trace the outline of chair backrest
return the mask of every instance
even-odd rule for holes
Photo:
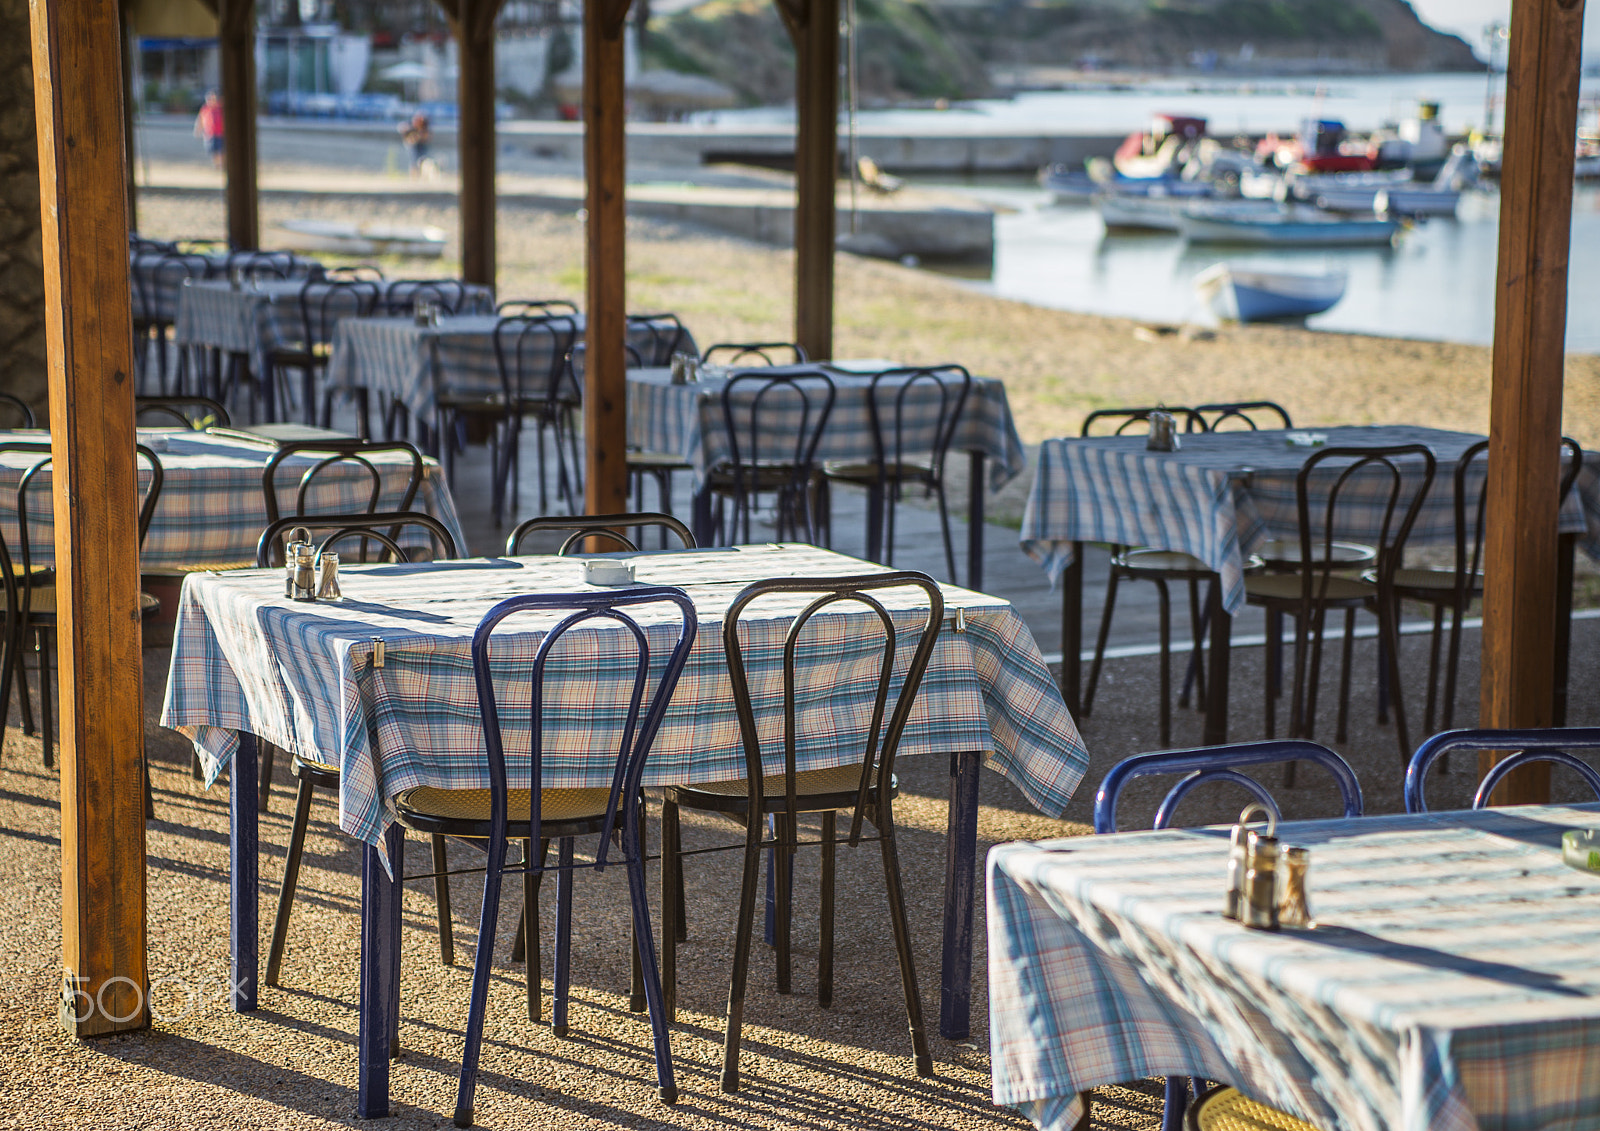
[[[216,400],[201,396],[151,396],[135,397],[135,423],[145,422],[151,419],[197,430],[203,430],[209,427],[231,427],[231,418],[226,408]]]
[[[873,434],[875,461],[882,481],[890,466],[898,466],[911,456],[928,456],[932,475],[939,476],[973,383],[966,367],[954,363],[934,366],[900,367],[873,375],[867,404]]]
[[[674,354],[684,350],[690,343],[689,332],[675,313],[631,314],[627,316],[627,331],[630,342],[638,343],[637,347],[642,357],[641,365],[656,367],[669,365]]]
[[[368,489],[364,513],[376,513],[382,493],[382,475],[371,457],[388,453],[400,453],[408,458],[410,466],[406,485],[393,511],[408,511],[420,488],[424,474],[424,464],[420,452],[410,443],[403,441],[368,442],[353,438],[346,440],[302,441],[282,444],[264,466],[262,484],[268,523],[276,522],[281,515],[276,478],[279,467],[290,457],[304,453],[321,456],[301,475],[296,496],[294,515],[305,515],[310,491],[318,478],[330,468],[341,465],[365,472]],[[342,499],[334,513],[352,513],[351,503],[355,502],[362,479],[357,475],[347,498]]]
[[[1486,439],[1472,444],[1459,458],[1454,469],[1455,565],[1459,603],[1465,607],[1466,592],[1474,587],[1481,565],[1486,532],[1487,492],[1488,485],[1487,466],[1490,441]],[[1558,506],[1563,506],[1583,467],[1583,449],[1575,440],[1563,437],[1561,444],[1561,472],[1558,489]],[[1469,492],[1468,485],[1475,475],[1474,467],[1481,463],[1483,467],[1476,492]]]
[[[321,277],[334,281],[359,281],[377,283],[380,287],[386,279],[381,268],[372,264],[352,264],[325,268]]]
[[[565,359],[563,383],[564,394],[581,400],[585,382],[587,342],[582,339],[574,343],[568,351]],[[645,355],[630,342],[623,342],[625,368],[642,368],[645,364]]]
[[[373,280],[350,277],[335,277],[330,276],[322,279],[308,278],[300,288],[298,301],[301,318],[302,348],[309,349],[332,342],[335,323],[342,318],[371,316],[377,308],[380,297],[379,284]]]
[[[757,365],[805,364],[810,360],[802,346],[795,342],[754,342],[750,343],[715,343],[702,351],[701,360],[707,363],[746,367]]]
[[[682,589],[662,585],[591,593],[531,594],[507,598],[490,609],[473,634],[471,653],[490,781],[490,859],[499,859],[506,833],[508,778],[499,698],[490,653],[497,626],[508,617],[522,613],[568,613],[546,631],[527,670],[531,839],[541,840],[541,796],[545,719],[545,672],[562,639],[575,628],[613,622],[619,631],[604,634],[604,663],[591,663],[591,675],[597,678],[614,671],[619,690],[627,688],[626,705],[605,820],[597,844],[595,869],[604,869],[613,830],[620,831],[625,858],[641,852],[635,815],[645,763],[697,635],[698,622],[693,602]],[[625,608],[663,603],[675,605],[680,618],[676,642],[657,676],[655,690],[644,707],[652,660],[647,635]],[[623,651],[625,634],[634,644],[635,661],[628,666]]]
[[[0,392],[0,412],[9,413],[17,419],[10,427],[26,429],[32,429],[37,427],[37,421],[32,408],[28,403],[15,394]]]
[[[269,523],[258,540],[256,562],[258,569],[283,564],[281,551],[285,534],[303,528],[308,532],[333,530],[319,544],[318,553],[346,538],[361,537],[360,561],[368,561],[368,541],[376,541],[383,547],[389,561],[409,562],[409,555],[399,544],[400,531],[406,527],[420,527],[430,535],[435,549],[434,560],[450,560],[459,557],[458,547],[448,528],[432,515],[416,511],[288,516]]]
[[[721,403],[735,493],[744,517],[744,541],[750,542],[750,501],[757,488],[756,469],[788,469],[788,488],[802,504],[814,469],[815,453],[836,399],[836,385],[828,373],[820,368],[786,369],[736,371],[721,389]]]
[[[1332,577],[1345,566],[1333,549],[1340,532],[1339,515],[1356,508],[1377,516],[1379,521],[1364,520],[1361,525],[1376,536],[1367,539],[1378,547],[1376,574],[1380,592],[1387,592],[1407,538],[1421,510],[1437,469],[1435,458],[1426,445],[1415,444],[1377,447],[1337,447],[1318,450],[1304,462],[1295,480],[1302,587],[1302,609],[1307,611],[1324,601]],[[1313,511],[1312,496],[1320,496],[1326,486],[1326,504]]]
[[[467,287],[459,278],[432,278],[428,279],[403,279],[390,281],[384,289],[383,308],[390,316],[412,313],[419,301],[428,302],[443,313],[454,316],[464,312],[467,300]]]
[[[550,409],[563,400],[579,400],[578,388],[568,385],[567,358],[577,339],[578,331],[575,317],[567,314],[515,313],[499,315],[493,332],[494,350],[506,404],[511,407],[542,400]]]
[[[1468,729],[1448,731],[1430,737],[1419,746],[1408,764],[1404,785],[1405,811],[1412,813],[1426,812],[1425,779],[1433,763],[1448,752],[1459,750],[1484,751],[1514,751],[1510,756],[1496,763],[1479,784],[1471,806],[1476,810],[1487,805],[1493,790],[1508,773],[1530,763],[1545,762],[1563,765],[1575,770],[1600,798],[1600,771],[1569,753],[1575,749],[1600,749],[1600,727],[1530,729]]]
[[[18,554],[23,575],[31,574],[33,538],[30,529],[29,493],[39,484],[42,473],[52,467],[52,448],[50,442],[0,442],[0,457],[13,452],[37,454],[40,458],[23,473],[16,486],[14,511],[18,528]],[[153,450],[142,444],[135,444],[135,462],[143,461],[148,471],[148,480],[137,516],[137,539],[141,549],[151,525],[164,484],[164,469],[159,458]],[[53,515],[53,503],[45,498],[39,510]]]
[[[1150,414],[1157,412],[1169,412],[1182,425],[1185,432],[1201,432],[1206,430],[1204,422],[1195,411],[1187,407],[1158,405],[1159,406],[1110,408],[1091,411],[1085,418],[1079,436],[1088,437],[1098,434],[1105,435],[1122,435],[1139,430],[1148,425]]]
[[[524,537],[539,532],[566,532],[567,536],[556,553],[560,557],[575,552],[585,539],[592,536],[612,540],[619,549],[631,552],[640,549],[636,543],[621,532],[623,528],[656,528],[671,532],[678,538],[683,549],[696,549],[695,537],[687,526],[671,515],[654,512],[639,512],[604,515],[572,516],[541,516],[528,519],[518,524],[506,540],[506,555],[517,556]]]
[[[173,251],[163,253],[151,264],[133,273],[140,320],[147,323],[169,321],[175,314],[176,304],[163,308],[162,297],[176,291],[186,280],[206,278],[210,267],[210,261],[203,255]]]
[[[1307,761],[1327,769],[1339,790],[1345,817],[1363,816],[1363,799],[1355,772],[1343,758],[1330,749],[1308,740],[1288,739],[1138,754],[1117,763],[1104,777],[1095,798],[1094,830],[1097,834],[1118,832],[1116,813],[1123,788],[1134,778],[1153,775],[1184,775],[1169,791],[1156,812],[1153,828],[1169,828],[1178,803],[1197,786],[1210,782],[1230,782],[1239,786],[1264,805],[1276,821],[1282,815],[1271,793],[1261,783],[1240,771],[1245,768]]]
[[[826,710],[839,745],[860,743],[859,773],[849,841],[858,844],[868,791],[876,784],[880,800],[888,800],[896,753],[942,625],[945,601],[937,583],[923,572],[902,571],[826,578],[774,578],[751,583],[733,600],[723,623],[723,636],[746,763],[750,813],[761,813],[767,761],[754,703],[781,703],[782,768],[788,809],[796,812],[797,735],[812,723],[800,714]],[[848,689],[843,671],[828,662],[800,667],[804,628],[820,613],[861,613],[863,606],[882,642],[874,663],[864,644],[852,650],[855,690]],[[742,620],[751,603],[775,594],[789,597],[815,595],[793,619],[784,637],[781,676],[768,656],[746,656],[746,640],[761,634],[739,633]],[[900,633],[888,608],[874,595],[877,590],[921,590],[913,633],[914,646],[885,725],[885,715],[894,680]],[[816,633],[810,638],[809,651],[825,651],[838,645],[832,633]],[[759,694],[751,693],[750,670],[765,673]],[[843,733],[851,715],[866,722],[857,733]],[[781,679],[781,700],[771,684]]]
[[[271,280],[287,281],[293,277],[296,269],[303,264],[290,252],[274,252],[255,250],[232,251],[213,271],[214,275],[230,277],[237,271],[244,279],[252,281]]]
[[[534,317],[567,316],[576,317],[579,313],[579,307],[568,299],[511,299],[499,302],[494,310],[497,315]]]
[[[1204,431],[1242,430],[1255,431],[1264,427],[1275,429],[1292,429],[1293,425],[1289,413],[1281,405],[1271,401],[1250,401],[1246,402],[1228,402],[1196,405],[1192,412],[1200,418]]]

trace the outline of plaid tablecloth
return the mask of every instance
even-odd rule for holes
[[[152,572],[205,563],[255,563],[257,541],[267,522],[261,476],[276,445],[180,431],[140,431],[140,439],[156,449],[164,471],[162,492],[141,554],[142,569]],[[310,513],[366,510],[371,479],[357,464],[335,465],[320,473],[306,503]],[[0,534],[15,554],[19,532],[16,520],[16,490],[24,472],[41,458],[24,452],[0,455]],[[50,499],[50,473],[46,470],[29,486],[29,523],[35,563],[54,563],[53,515]],[[449,489],[437,463],[429,459],[414,506],[439,518],[463,547],[465,540]],[[372,459],[384,481],[378,509],[392,509],[399,504],[410,470],[410,461],[390,452]],[[292,513],[300,478],[320,457],[307,454],[290,457],[276,471],[281,513]],[[44,432],[0,432],[0,441],[49,440]],[[428,545],[426,534],[404,534],[405,547]],[[141,461],[139,483],[141,493],[149,480]]]
[[[391,820],[391,799],[409,786],[482,787],[488,784],[468,648],[472,631],[494,602],[519,592],[586,591],[581,558],[482,559],[434,566],[348,567],[340,572],[345,602],[303,605],[283,599],[281,575],[259,571],[193,576],[186,581],[178,613],[163,721],[194,739],[211,781],[232,757],[240,730],[342,767],[340,827],[374,846]],[[1029,630],[1007,601],[946,586],[947,618],[900,753],[988,751],[988,765],[1012,781],[1043,811],[1059,815],[1087,770],[1085,750]],[[700,633],[644,775],[646,784],[738,779],[745,769],[721,636],[721,618],[742,586],[758,578],[876,572],[882,568],[810,546],[770,546],[624,556],[636,562],[639,583],[682,585],[696,603]],[[549,671],[545,786],[609,786],[617,745],[601,686],[633,660],[616,648],[617,630],[597,627],[575,634],[576,648]],[[805,770],[849,761],[847,739],[865,730],[867,685],[877,678],[861,652],[868,612],[820,618],[835,644],[813,651],[799,684],[812,689],[801,711],[798,765]],[[758,704],[778,696],[783,633],[803,602],[789,596],[761,601],[752,631],[761,634],[749,670]],[[501,707],[512,781],[527,780],[527,698],[525,686]],[[493,650],[497,663],[527,667],[545,623],[533,619]],[[663,664],[674,635],[664,609],[640,611],[657,664]],[[917,623],[916,601],[905,596],[889,603],[899,625]],[[384,641],[384,665],[374,667],[374,641]]]
[[[1079,1114],[1078,1091],[1150,1075],[1183,1074],[1228,1082],[1327,1131],[1591,1131],[1600,1126],[1600,968],[1594,940],[1600,917],[1600,878],[1564,867],[1559,840],[1562,828],[1595,826],[1598,806],[1537,806],[1280,825],[1279,837],[1311,848],[1310,893],[1316,931],[1253,932],[1220,917],[1227,853],[1226,829],[1173,830],[998,846],[988,856],[988,912],[993,1093],[996,1103],[1015,1106],[1046,1131],[1071,1128]]]
[[[415,418],[432,422],[436,399],[442,392],[461,397],[499,396],[503,389],[493,334],[498,320],[492,315],[445,317],[435,327],[419,327],[410,319],[380,318],[343,320],[336,328],[327,379],[333,386],[363,386],[385,398],[400,400]],[[523,366],[529,374],[549,372],[551,339],[539,333],[528,338],[523,347]],[[642,353],[655,347],[657,332],[647,324],[629,326],[628,341]],[[583,315],[574,317],[579,342],[587,323]],[[691,337],[680,348],[692,352],[697,349]],[[527,389],[536,395],[544,391],[540,385]]]
[[[667,369],[630,370],[627,382],[629,443],[644,450],[680,454],[693,466],[697,479],[709,469],[732,458],[720,396],[725,380],[705,379],[693,384],[673,385]],[[990,488],[997,488],[1024,470],[1025,456],[1002,381],[975,376],[952,442],[952,451],[980,451],[989,457]],[[837,396],[816,453],[821,461],[860,462],[874,458],[873,434],[869,412],[870,375],[831,371]],[[940,398],[932,385],[924,381],[913,386],[906,399],[902,424],[907,452],[926,451],[940,411]],[[763,451],[793,452],[801,412],[798,399],[791,399],[793,414],[762,413],[762,434],[755,439]],[[886,393],[880,396],[880,409],[893,403]],[[747,453],[749,439],[741,435],[741,451]],[[884,426],[893,430],[892,406]]]
[[[1269,539],[1298,537],[1295,481],[1301,465],[1318,449],[1289,446],[1282,430],[1183,435],[1179,452],[1147,452],[1145,436],[1050,440],[1041,445],[1038,472],[1025,511],[1020,537],[1023,551],[1041,563],[1054,582],[1072,561],[1074,541],[1115,543],[1181,551],[1197,557],[1222,575],[1224,609],[1233,614],[1245,603],[1243,557]],[[1437,461],[1435,478],[1408,544],[1454,544],[1454,467],[1461,454],[1483,436],[1412,426],[1361,426],[1323,429],[1329,447],[1427,444]],[[1355,481],[1340,491],[1337,538],[1374,541],[1380,534],[1384,503],[1362,488],[1379,482],[1376,477]],[[1596,463],[1588,459],[1561,517],[1561,531],[1587,531],[1586,551],[1600,557],[1600,479]],[[1336,467],[1318,475],[1311,485],[1313,518],[1319,532],[1326,505],[1326,492],[1338,474]],[[1481,488],[1484,463],[1479,461],[1467,488],[1475,494]]]

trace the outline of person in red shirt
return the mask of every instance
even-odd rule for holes
[[[222,103],[217,91],[213,90],[208,93],[196,119],[194,130],[194,135],[202,139],[207,153],[211,155],[214,165],[220,169],[224,162],[224,119]]]

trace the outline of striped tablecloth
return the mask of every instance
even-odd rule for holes
[[[1050,1131],[1074,1126],[1080,1090],[1152,1075],[1180,1074],[1225,1081],[1326,1131],[1591,1131],[1600,1126],[1600,967],[1594,938],[1600,919],[1600,878],[1562,865],[1560,830],[1600,825],[1600,805],[1533,807],[1298,823],[1280,826],[1281,839],[1311,847],[1310,893],[1316,931],[1253,932],[1220,917],[1227,853],[1226,829],[1174,830],[996,846],[988,857],[988,912],[993,1095]]]
[[[445,317],[434,327],[419,327],[410,319],[382,318],[342,320],[336,328],[327,379],[334,386],[364,386],[384,399],[397,399],[417,418],[432,423],[436,399],[442,392],[461,397],[488,397],[501,395],[503,388],[493,335],[498,319],[491,315]],[[551,338],[541,334],[529,336],[523,348],[523,368],[530,374],[549,372]],[[628,330],[629,343],[642,352],[654,349],[657,333],[650,325],[633,325]],[[580,342],[587,322],[580,314],[573,319]],[[697,349],[691,337],[680,347],[691,353]],[[541,396],[544,388],[530,385],[527,392]]]
[[[156,449],[164,471],[163,488],[141,556],[141,567],[149,573],[206,563],[255,563],[257,541],[267,521],[261,474],[277,445],[181,431],[140,431],[140,440]],[[310,514],[366,510],[371,479],[359,465],[337,464],[320,473],[306,503]],[[50,502],[50,474],[46,470],[29,486],[29,522],[35,563],[54,563],[53,515]],[[28,453],[8,453],[0,457],[0,534],[14,553],[19,533],[16,521],[16,489],[24,472],[40,458]],[[466,543],[448,486],[436,461],[426,460],[423,482],[413,507],[438,517],[463,547]],[[394,452],[372,458],[384,481],[378,509],[393,509],[400,501],[410,470],[410,462]],[[277,469],[281,513],[292,513],[300,476],[321,457],[306,454],[290,457]],[[45,432],[0,432],[0,441],[49,440]],[[408,535],[406,545],[427,546],[426,535]],[[149,479],[141,464],[139,481],[141,493]]]
[[[348,567],[341,572],[344,603],[297,604],[283,599],[281,574],[261,570],[187,578],[177,618],[163,723],[193,738],[212,781],[233,755],[240,730],[342,767],[340,827],[368,844],[380,844],[394,795],[412,786],[486,787],[488,782],[469,656],[470,634],[497,600],[524,592],[586,591],[580,558],[481,559],[427,566]],[[1033,805],[1059,815],[1087,770],[1085,750],[1028,628],[1007,601],[946,586],[949,613],[900,753],[988,751],[988,765],[1020,786]],[[741,778],[745,769],[721,637],[721,618],[742,586],[759,578],[876,572],[883,568],[805,545],[630,555],[640,583],[682,585],[696,602],[700,633],[644,775],[647,785]],[[615,739],[597,720],[612,720],[597,697],[597,676],[631,660],[614,652],[615,631],[597,627],[575,634],[578,650],[552,668],[544,773],[547,787],[607,786],[613,770]],[[819,689],[802,712],[798,761],[802,769],[826,768],[849,759],[843,741],[866,726],[861,642],[870,613],[821,617],[838,643],[813,655],[800,685]],[[801,603],[789,596],[760,602],[751,684],[759,702],[777,694],[783,635]],[[515,751],[527,749],[526,689],[502,708],[513,782],[519,772]],[[524,663],[540,638],[530,631],[495,647],[496,662]],[[672,632],[663,614],[642,611],[657,662],[664,663]],[[916,621],[915,599],[889,603],[899,624]],[[384,665],[374,667],[374,641],[384,641]]]
[[[628,372],[627,413],[630,444],[647,451],[681,454],[692,466],[698,479],[706,470],[732,458],[720,396],[725,380],[708,378],[692,384],[673,385],[667,369],[638,369]],[[1025,455],[1001,380],[975,377],[951,446],[954,451],[979,451],[989,457],[990,486],[995,489],[1024,470]],[[836,387],[836,400],[817,450],[820,461],[861,462],[874,458],[873,433],[868,406],[871,376],[857,373],[830,372]],[[931,384],[923,381],[907,394],[902,424],[908,452],[920,450],[911,442],[920,435],[926,441],[936,426],[941,400]],[[763,413],[762,424],[773,428],[756,439],[764,450],[793,452],[800,413],[797,406],[791,418],[777,413]],[[892,428],[892,408],[886,426]]]
[[[1268,539],[1299,537],[1295,480],[1301,466],[1317,449],[1290,446],[1281,430],[1183,435],[1179,452],[1147,452],[1145,436],[1048,440],[1040,448],[1038,472],[1025,511],[1020,537],[1023,551],[1041,563],[1054,582],[1073,560],[1073,542],[1101,542],[1182,551],[1197,557],[1221,575],[1224,609],[1233,614],[1245,603],[1243,558]],[[1454,544],[1454,466],[1464,451],[1483,436],[1422,427],[1390,425],[1324,428],[1328,446],[1428,445],[1437,460],[1436,478],[1409,539],[1410,545]],[[1586,551],[1600,557],[1600,466],[1589,459],[1561,516],[1563,532],[1587,531]],[[1337,538],[1374,541],[1381,530],[1383,504],[1355,482],[1340,491]],[[1326,491],[1339,473],[1333,468],[1311,482],[1314,520],[1326,513]],[[1482,461],[1467,488],[1475,494],[1482,487]]]

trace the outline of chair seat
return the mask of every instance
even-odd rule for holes
[[[668,470],[687,469],[691,464],[681,456],[663,452],[637,451],[628,451],[626,455],[627,467],[634,470]]]
[[[1268,568],[1297,569],[1301,562],[1301,547],[1298,539],[1272,539],[1256,549],[1255,555],[1262,559]],[[1340,566],[1353,566],[1375,561],[1377,557],[1377,548],[1365,544],[1340,541],[1335,541],[1328,547],[1329,553],[1327,559]],[[1320,542],[1313,545],[1314,553],[1323,547]],[[1320,561],[1325,560],[1319,556],[1315,560]]]
[[[823,466],[823,473],[826,477],[853,483],[868,485],[878,482],[880,477],[880,465],[873,463],[828,463]],[[933,472],[931,464],[925,461],[903,460],[898,463],[890,462],[882,465],[882,477],[889,481],[903,481],[929,478]]]
[[[1205,1093],[1190,1104],[1184,1120],[1186,1131],[1316,1131],[1315,1126],[1278,1109],[1249,1098],[1233,1087],[1219,1087]]]
[[[301,755],[297,755],[293,758],[292,769],[294,776],[309,780],[315,785],[327,788],[336,788],[340,783],[340,768],[330,763],[320,761]]]
[[[848,807],[854,804],[860,777],[860,764],[800,772],[795,775],[795,790],[800,811],[818,811]],[[748,807],[749,779],[735,779],[727,781],[699,783],[671,788],[677,802],[693,808],[725,812],[742,812]],[[768,809],[783,809],[787,792],[787,775],[768,775],[763,778],[764,802]],[[898,796],[898,776],[891,776],[891,796]]]
[[[1453,569],[1400,569],[1395,571],[1393,582],[1397,591],[1401,590],[1428,593],[1453,594],[1456,588],[1457,575]],[[1482,592],[1484,581],[1484,572],[1480,571],[1468,580],[1468,592],[1475,595]],[[1367,580],[1371,580],[1369,571],[1362,576]]]
[[[402,823],[422,831],[462,837],[489,837],[490,792],[487,788],[458,790],[416,787],[400,793],[395,802]],[[611,792],[604,788],[586,789],[550,789],[541,791],[541,821],[543,825],[573,825],[602,821]],[[531,790],[512,789],[507,792],[508,835],[512,840],[528,836],[531,817]]]
[[[1302,579],[1299,574],[1269,574],[1245,578],[1247,601],[1298,602],[1302,596]],[[1322,578],[1314,579],[1313,595],[1332,605],[1357,604],[1376,598],[1377,589],[1375,583],[1364,580],[1334,576],[1326,579],[1326,589]]]
[[[731,468],[716,468],[707,474],[705,482],[708,489],[720,493],[734,492],[742,481],[745,491],[774,491],[794,485],[800,469],[791,464],[763,464],[753,466],[746,464],[742,477],[737,478]]]
[[[502,413],[506,412],[505,397],[499,393],[469,396],[445,393],[438,396],[436,402],[437,406],[459,412],[489,412]]]

